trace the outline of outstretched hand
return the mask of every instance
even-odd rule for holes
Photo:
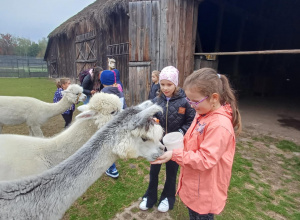
[[[160,164],[168,162],[172,157],[172,155],[173,151],[166,151],[166,152],[155,160],[155,161],[149,163],[154,164]]]

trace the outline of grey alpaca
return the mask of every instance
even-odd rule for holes
[[[121,112],[94,134],[90,140],[74,154],[64,161],[56,166],[38,175],[28,177],[14,181],[0,181],[0,219],[16,219],[20,220],[27,219],[40,219],[47,220],[60,219],[66,211],[78,197],[82,195],[88,188],[92,184],[103,174],[108,167],[119,158],[136,158],[140,156],[145,158],[149,161],[153,161],[163,153],[163,145],[159,142],[163,134],[163,130],[161,126],[153,122],[152,118],[155,113],[162,111],[161,107],[154,104],[149,107],[149,101],[147,104],[128,108]]]

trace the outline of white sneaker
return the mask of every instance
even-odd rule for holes
[[[168,200],[166,197],[165,199],[161,201],[158,207],[158,211],[163,212],[167,212],[169,209],[169,205]]]
[[[143,198],[143,201],[139,204],[139,208],[144,211],[149,209],[148,208],[146,205],[147,205],[147,198]]]

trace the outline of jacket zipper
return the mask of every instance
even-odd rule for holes
[[[165,134],[169,133],[168,132],[167,130],[167,126],[168,122],[167,124],[168,120],[168,106],[169,100],[167,100],[166,109],[166,133]]]

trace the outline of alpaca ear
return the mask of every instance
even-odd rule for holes
[[[84,105],[78,106],[77,109],[82,112],[87,110],[88,109],[88,105],[86,104]]]
[[[89,119],[95,116],[96,114],[96,112],[92,110],[89,110],[85,111],[81,113],[76,116],[76,119]]]
[[[143,102],[140,104],[136,106],[140,108],[143,110],[153,105],[154,103],[152,101],[148,100]]]
[[[159,106],[155,104],[153,104],[153,105],[143,110],[137,114],[136,114],[134,119],[133,122],[131,122],[129,126],[132,130],[136,128],[137,127],[146,125],[149,118],[152,117],[153,117],[154,114],[160,111],[163,112],[163,109]]]

